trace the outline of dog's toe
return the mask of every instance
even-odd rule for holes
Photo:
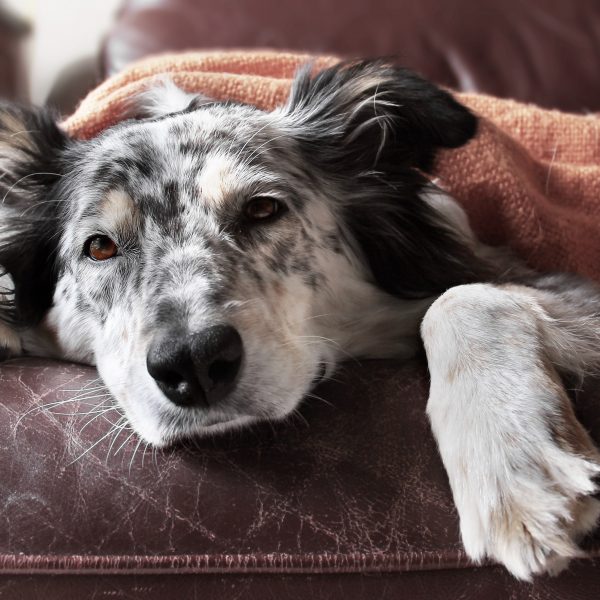
[[[526,473],[512,472],[501,483],[499,478],[487,489],[473,490],[472,498],[476,498],[471,507],[463,506],[461,512],[461,532],[466,552],[474,561],[479,562],[486,556],[501,563],[517,578],[529,581],[533,575],[544,573],[557,574],[567,566],[571,559],[586,555],[578,545],[579,541],[596,526],[600,515],[600,501],[589,495],[595,492],[594,477],[600,470],[600,465],[594,461],[564,452],[561,466],[567,469],[551,469],[545,461],[530,465]]]

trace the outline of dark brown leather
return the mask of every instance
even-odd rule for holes
[[[397,597],[402,590],[414,598],[503,598],[574,598],[596,598],[600,583],[600,572],[590,560],[580,561],[571,571],[556,578],[541,577],[532,586],[514,581],[497,567],[471,568],[460,547],[456,514],[445,475],[425,415],[427,380],[424,366],[381,360],[349,365],[331,382],[316,391],[326,401],[307,400],[299,417],[284,423],[199,443],[194,447],[150,453],[124,430],[111,447],[110,423],[117,420],[116,410],[101,416],[92,412],[99,404],[95,370],[83,366],[32,359],[7,362],[0,367],[0,440],[0,502],[3,526],[0,530],[0,590],[14,590],[13,598],[37,597],[44,590],[43,598],[85,597],[93,590],[145,588],[144,598],[175,597],[195,591],[205,597],[236,597],[231,590],[251,590],[253,597],[306,598],[310,594],[328,598]],[[578,414],[595,435],[600,434],[600,413],[593,393],[577,399]],[[599,536],[587,544],[595,556],[600,554]],[[90,399],[56,405],[78,394]],[[49,581],[48,574],[63,575]]]
[[[201,48],[264,47],[334,53],[347,56],[397,55],[401,62],[439,83],[465,91],[478,91],[504,97],[509,97],[570,111],[600,111],[600,3],[596,0],[358,0],[304,0],[298,3],[273,0],[128,0],[105,44],[103,54],[106,73],[112,74],[130,62],[153,53]]]

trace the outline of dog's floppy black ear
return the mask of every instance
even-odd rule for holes
[[[456,148],[467,142],[476,132],[477,120],[470,111],[455,100],[450,94],[412,72],[382,60],[368,60],[357,62],[345,62],[312,75],[310,64],[301,69],[294,80],[290,96],[283,112],[291,118],[290,123],[312,154],[338,164],[341,159],[345,166],[361,170],[374,168],[381,163],[394,163],[426,170],[431,166],[437,148]]]
[[[342,63],[312,76],[309,68],[302,69],[295,80],[288,103],[282,110],[282,119],[309,163],[329,178],[329,191],[348,232],[353,238],[377,285],[389,293],[402,297],[429,297],[440,293],[453,286],[489,278],[489,269],[476,255],[464,235],[454,229],[451,223],[426,200],[426,192],[433,190],[422,171],[429,169],[439,148],[455,148],[467,142],[476,132],[477,118],[449,94],[415,74],[383,60]]]
[[[28,325],[36,323],[51,305],[55,281],[54,265],[59,234],[61,206],[56,193],[56,187],[63,173],[64,153],[69,143],[68,137],[57,125],[53,116],[48,111],[0,103],[0,267],[4,275],[9,274],[11,282],[7,288],[6,277],[2,278],[0,318],[16,325]]]

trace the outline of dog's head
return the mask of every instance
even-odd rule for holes
[[[2,317],[22,329],[26,347],[38,352],[42,338],[31,338],[41,327],[53,332],[62,356],[94,364],[139,435],[158,445],[194,435],[290,414],[318,378],[328,375],[346,355],[388,356],[412,351],[420,315],[432,296],[478,277],[476,259],[421,196],[426,182],[421,172],[430,166],[437,149],[462,146],[476,131],[476,118],[447,93],[411,73],[382,62],[346,63],[313,76],[308,68],[297,75],[287,104],[269,113],[244,105],[193,97],[167,85],[142,98],[138,118],[124,121],[90,141],[70,140],[46,113],[7,106],[0,111],[0,160],[3,221],[0,233],[0,262],[11,276],[13,292]]]

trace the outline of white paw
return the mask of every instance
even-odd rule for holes
[[[536,460],[531,457],[517,465],[508,465],[506,470],[481,479],[478,487],[471,487],[472,482],[463,487],[463,495],[458,501],[463,542],[468,555],[477,562],[486,557],[501,562],[514,576],[529,581],[533,575],[543,573],[556,574],[566,567],[571,559],[585,555],[578,545],[578,541],[596,526],[600,513],[600,502],[589,495],[597,491],[592,479],[600,473],[600,464],[591,459],[577,456],[555,446],[542,449]]]
[[[590,436],[578,421],[560,376],[545,350],[546,339],[541,333],[546,317],[541,305],[521,289],[497,288],[483,283],[452,288],[433,303],[422,322],[422,331],[431,377],[430,395],[427,410],[449,478],[461,522],[461,532],[466,552],[476,561],[488,558],[502,563],[516,577],[528,580],[535,574],[561,570],[572,558],[584,555],[577,542],[594,528],[600,514],[600,502],[591,497],[597,490],[593,479],[600,474],[600,457]]]

